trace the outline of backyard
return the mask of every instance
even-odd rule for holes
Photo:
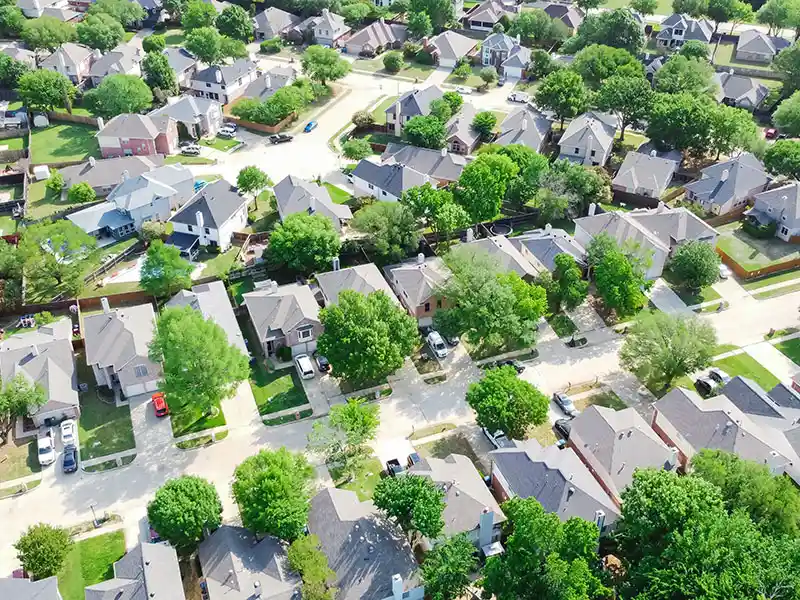
[[[64,210],[73,206],[65,197],[62,201],[62,194],[51,191],[46,186],[46,180],[29,182],[28,195],[28,200],[26,210],[26,217],[33,219],[41,219],[59,211]]]
[[[270,231],[275,225],[279,219],[279,214],[273,207],[272,199],[273,195],[271,191],[265,190],[259,195],[257,200],[258,208],[255,208],[255,203],[249,206],[250,210],[248,214],[248,221],[252,220],[252,222],[245,230],[252,233],[259,232]]]
[[[96,138],[97,128],[88,125],[78,124],[60,124],[33,130],[31,136],[31,163],[36,164],[48,164],[54,162],[87,160],[90,156],[99,157],[99,148]]]
[[[79,394],[81,413],[78,423],[79,442],[81,461],[100,457],[135,448],[135,443],[129,406],[115,407],[113,393],[104,396],[99,393],[92,368],[87,365],[84,353],[76,353],[76,363],[79,383],[87,383],[88,391]]]
[[[357,59],[352,65],[353,69],[378,73],[418,80],[423,81],[437,68],[433,65],[425,65],[415,62],[404,61],[404,65],[398,73],[390,73],[385,70],[383,62],[383,54],[372,59]]]
[[[308,402],[307,397],[297,374],[296,369],[292,368],[269,371],[260,359],[251,368],[250,384],[260,415],[269,414],[303,405]]]
[[[125,545],[124,532],[119,530],[75,542],[67,556],[64,564],[58,575],[58,584],[59,590],[64,600],[83,600],[86,596],[85,587],[105,581],[114,577],[113,564],[125,555]]]
[[[233,246],[223,253],[215,252],[210,252],[206,250],[202,250],[197,257],[196,262],[206,264],[200,275],[203,277],[216,276],[221,276],[227,273],[235,264],[240,250],[240,246]]]
[[[366,461],[358,474],[350,481],[346,481],[340,469],[334,466],[328,465],[329,471],[334,484],[338,488],[356,492],[360,501],[366,501],[372,498],[376,486],[380,480],[383,467],[377,458],[373,457]]]
[[[163,32],[163,35],[167,46],[183,46],[185,41],[185,34],[181,28],[175,28],[173,29],[168,29]]]
[[[748,271],[754,271],[771,265],[794,260],[800,258],[800,253],[794,245],[788,244],[776,238],[757,239],[749,235],[742,230],[739,223],[736,222],[718,227],[719,236],[717,242],[717,247],[721,249],[744,269]]]
[[[724,66],[740,67],[755,70],[761,70],[768,74],[773,72],[770,65],[762,63],[738,60],[735,57],[736,44],[732,43],[720,43],[714,55],[713,61],[715,65]]]
[[[351,200],[352,196],[347,192],[341,188],[331,183],[327,182],[323,182],[323,185],[328,191],[332,201],[336,204],[347,204]]]

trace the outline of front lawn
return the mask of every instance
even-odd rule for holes
[[[444,459],[451,454],[459,454],[468,457],[479,471],[482,471],[482,464],[480,460],[466,437],[463,434],[457,433],[425,444],[415,446],[415,449],[422,458],[427,458],[431,457],[440,459]]]
[[[622,410],[628,407],[619,397],[616,393],[611,390],[605,390],[601,392],[575,400],[573,401],[578,410],[582,411],[590,406],[595,405],[616,410]]]
[[[201,277],[217,276],[221,276],[228,272],[234,265],[240,249],[238,246],[233,246],[224,253],[201,251],[195,261],[207,264],[201,273]]]
[[[756,280],[743,283],[742,287],[747,290],[753,290],[772,285],[796,279],[800,279],[800,270],[793,270],[761,278]]]
[[[206,165],[215,164],[215,160],[199,156],[173,155],[165,157],[165,164],[202,165]]]
[[[397,100],[398,96],[394,95],[388,97],[379,103],[372,111],[373,118],[376,124],[383,125],[386,123],[386,117],[385,110],[390,106]]]
[[[175,28],[173,29],[168,29],[162,33],[163,35],[167,46],[183,46],[185,41],[185,35],[182,28]]]
[[[376,486],[380,480],[383,467],[377,458],[373,457],[366,461],[363,467],[353,480],[346,482],[340,468],[328,465],[329,472],[336,488],[355,491],[360,501],[364,501],[371,500]]]
[[[720,299],[720,294],[710,286],[704,288],[700,290],[690,290],[682,286],[670,269],[665,269],[662,275],[663,278],[669,286],[681,299],[687,306],[691,306],[705,302]]]
[[[796,338],[775,344],[775,347],[794,363],[800,366],[800,339]]]
[[[114,577],[113,563],[121,559],[125,554],[125,545],[124,532],[119,530],[78,541],[74,543],[58,576],[58,584],[59,590],[64,600],[85,600],[85,587],[103,582]]]
[[[454,73],[450,73],[445,79],[445,83],[458,86],[465,86],[475,88],[477,88],[485,84],[484,80],[479,76],[482,66],[472,66],[472,74],[465,79],[457,78]]]
[[[481,360],[509,352],[521,350],[526,346],[518,344],[494,346],[484,343],[476,344],[467,339],[466,336],[462,336],[461,340],[464,346],[472,360]]]
[[[328,191],[332,201],[336,204],[346,204],[350,201],[352,197],[349,193],[335,185],[331,183],[327,182],[323,182],[323,185]]]
[[[768,391],[781,381],[769,371],[748,354],[743,352],[739,354],[723,359],[714,362],[712,365],[720,368],[732,377],[741,376],[751,379],[757,383],[764,389]]]
[[[578,331],[578,328],[569,316],[564,313],[558,313],[547,318],[548,323],[559,338],[567,337]]]
[[[796,291],[800,290],[800,283],[796,283],[794,284],[774,289],[759,293],[753,295],[754,299],[763,300],[796,292]]]
[[[33,130],[31,137],[31,162],[35,164],[65,161],[79,161],[87,159],[91,156],[100,157],[99,148],[96,138],[97,128],[87,125],[70,123],[66,124],[60,123],[46,128]]]
[[[89,390],[79,394],[81,412],[78,422],[78,430],[81,461],[100,457],[135,448],[135,442],[129,406],[115,407],[113,394],[101,395],[98,391],[93,369],[87,365],[84,353],[77,353],[76,359],[78,382],[87,384]]]
[[[204,138],[199,141],[200,145],[206,146],[222,152],[226,152],[239,145],[243,142],[235,139],[215,137],[213,138]]]
[[[9,481],[41,472],[41,467],[38,460],[36,438],[26,438],[18,441],[11,436],[7,443],[0,446],[0,482]]]
[[[424,65],[419,63],[406,61],[400,71],[396,73],[391,73],[385,70],[383,63],[383,55],[380,55],[373,59],[358,59],[352,64],[353,70],[359,70],[380,73],[384,75],[414,79],[418,79],[424,81],[436,67],[432,65]]]
[[[250,385],[260,414],[263,415],[277,412],[306,404],[308,400],[295,368],[282,369],[268,372],[262,361],[257,361],[255,365],[251,367]]]
[[[169,400],[171,424],[174,438],[181,437],[188,434],[200,432],[212,428],[224,426],[226,422],[224,414],[219,404],[215,405],[212,415],[206,414],[196,405],[192,403],[184,404],[180,403],[173,397]]]

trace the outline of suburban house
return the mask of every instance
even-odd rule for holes
[[[767,64],[771,63],[779,52],[787,47],[791,46],[791,42],[783,37],[771,36],[757,29],[745,29],[740,33],[735,53],[735,59],[739,61],[746,61]]]
[[[289,566],[285,544],[270,536],[256,538],[250,531],[242,527],[224,524],[199,544],[198,554],[208,600],[290,600],[297,597],[301,578]]]
[[[656,55],[652,55],[647,53],[642,61],[645,68],[645,77],[652,83],[657,73],[665,64],[669,57],[660,54]]]
[[[36,69],[36,53],[23,47],[18,44],[9,44],[0,50],[3,53],[16,60],[24,63],[33,69]]]
[[[539,152],[550,137],[552,128],[552,121],[532,105],[528,104],[523,107],[516,108],[500,123],[500,132],[493,143],[503,146],[514,144],[520,144]]]
[[[20,374],[29,381],[42,387],[47,401],[29,416],[36,426],[51,425],[67,418],[78,418],[80,412],[77,375],[75,360],[72,349],[72,323],[70,319],[61,319],[48,325],[41,326],[34,331],[13,334],[0,341],[0,379],[6,384]]]
[[[658,199],[666,192],[679,165],[675,160],[658,157],[654,150],[651,154],[629,151],[612,182],[612,189],[629,194]]]
[[[256,40],[267,40],[278,37],[290,28],[298,24],[302,19],[295,15],[273,6],[255,15],[253,22],[254,34]]]
[[[693,40],[699,41],[707,44],[711,42],[711,39],[714,28],[713,23],[705,19],[695,19],[687,15],[675,13],[670,16],[661,23],[661,28],[656,37],[657,46],[665,48],[680,48],[686,41]]]
[[[542,447],[534,438],[523,442],[514,441],[512,447],[498,449],[489,453],[492,462],[491,473],[491,486],[496,498],[502,503],[514,497],[527,498],[533,497],[542,504],[545,511],[558,515],[560,520],[565,521],[575,516],[596,524],[603,534],[612,528],[620,513],[617,506],[571,448],[560,449],[557,445]]]
[[[333,202],[328,191],[325,187],[289,174],[272,188],[276,198],[279,215],[282,221],[289,215],[297,213],[303,213],[320,215],[330,220],[335,230],[340,232],[353,216],[349,206]]]
[[[103,313],[84,316],[83,329],[87,364],[92,367],[97,384],[119,391],[127,398],[157,390],[159,381],[162,377],[161,365],[150,360],[148,353],[148,347],[154,336],[156,315],[151,304],[144,304],[111,310],[108,301],[105,297],[101,298]]]
[[[47,9],[56,10],[66,9],[69,5],[69,0],[17,0],[16,5],[23,13],[24,16],[30,19],[38,18],[44,15]]]
[[[512,20],[520,11],[520,6],[515,2],[511,0],[486,0],[468,10],[463,19],[465,26],[469,29],[481,31],[492,31],[492,29],[504,16]]]
[[[94,50],[87,46],[70,42],[66,42],[55,51],[40,62],[39,68],[57,72],[65,76],[75,84],[81,84],[89,75],[92,64],[98,57]]]
[[[279,286],[273,281],[258,282],[254,291],[243,294],[243,301],[266,357],[273,357],[280,347],[290,347],[293,356],[300,354],[312,354],[316,349],[317,341],[323,330],[319,317],[320,308],[309,285],[291,284]]]
[[[64,180],[65,190],[78,182],[87,182],[94,190],[98,197],[105,197],[122,181],[124,176],[136,177],[164,165],[164,156],[155,154],[148,156],[123,156],[115,158],[97,160],[93,157],[82,163],[65,167],[58,170]]]
[[[477,111],[471,103],[464,103],[459,112],[452,116],[445,126],[446,130],[446,146],[449,151],[458,154],[467,155],[473,152],[481,141],[481,135],[472,127],[472,123]]]
[[[217,280],[193,286],[190,290],[181,290],[167,302],[166,307],[183,307],[188,306],[200,312],[206,320],[212,320],[223,329],[230,344],[240,350],[244,356],[248,356],[248,348],[230,303],[225,285],[222,281]]]
[[[454,68],[459,60],[470,55],[478,44],[478,40],[467,37],[452,30],[447,30],[427,40],[424,46],[425,51],[429,53],[433,58],[433,62],[441,67],[450,68]]]
[[[427,116],[430,112],[430,106],[431,102],[442,98],[444,93],[441,89],[436,86],[429,86],[425,88],[413,89],[404,93],[391,105],[385,109],[386,122],[389,132],[393,132],[397,136],[401,136],[403,126],[407,121],[416,116]]]
[[[621,507],[621,493],[631,482],[636,468],[648,468],[672,470],[677,465],[677,450],[669,448],[633,407],[620,410],[591,405],[570,422],[571,426],[568,443],[616,504]]]
[[[235,187],[224,179],[220,179],[203,187],[194,197],[171,217],[169,222],[173,224],[173,232],[166,242],[179,248],[181,253],[194,259],[201,247],[217,248],[219,252],[226,252],[231,246],[233,233],[245,229],[247,222],[247,200],[239,195]]]
[[[183,48],[175,47],[168,47],[161,52],[167,57],[169,65],[175,73],[179,87],[183,89],[190,87],[192,77],[196,71],[198,62],[195,57]]]
[[[589,111],[577,117],[570,122],[559,141],[560,152],[559,159],[565,159],[588,166],[604,166],[610,156],[618,126],[617,117],[611,114]]]
[[[360,502],[354,491],[327,487],[312,498],[307,525],[309,533],[319,538],[322,552],[327,556],[329,565],[336,575],[333,585],[338,589],[337,600],[424,600],[424,589],[417,573],[417,563],[404,534],[380,514],[371,502]]]
[[[354,192],[356,197],[373,197],[379,200],[396,202],[400,200],[403,192],[413,187],[421,186],[431,181],[429,177],[403,164],[398,163],[388,164],[377,164],[367,159],[362,159],[352,172]]]
[[[713,75],[718,88],[714,96],[718,102],[728,105],[753,111],[759,108],[770,92],[769,88],[753,78],[732,73],[718,72]]]
[[[158,22],[162,12],[163,2],[162,0],[136,0],[137,3],[145,10],[146,14],[145,18],[141,24],[143,28],[153,28]]]
[[[322,296],[325,306],[337,303],[341,292],[349,290],[366,295],[376,291],[382,291],[394,302],[399,304],[398,299],[374,263],[369,263],[346,268],[340,270],[338,259],[334,259],[334,269],[328,272],[316,274],[318,286]]]
[[[782,186],[756,194],[753,198],[754,206],[745,212],[748,218],[755,221],[759,225],[769,225],[773,222],[776,226],[775,236],[788,242],[800,235],[800,184],[796,181],[792,181]]]
[[[520,277],[530,279],[538,275],[538,271],[534,267],[529,260],[525,258],[516,245],[511,242],[505,235],[497,235],[495,236],[487,237],[469,242],[469,247],[487,254],[496,262],[498,267],[503,271],[517,273]]]
[[[494,66],[499,73],[511,77],[521,78],[530,59],[530,49],[521,45],[519,36],[514,38],[502,32],[490,34],[481,44],[481,65],[486,66]]]
[[[373,56],[386,50],[399,49],[408,38],[407,26],[387,23],[381,18],[374,22],[349,37],[345,43],[346,53],[356,56]]]
[[[178,134],[177,121],[165,115],[155,117],[148,115],[126,113],[114,117],[105,125],[99,124],[100,129],[96,135],[100,149],[103,158],[138,155],[170,154],[176,151],[178,147]]]
[[[565,230],[552,228],[548,223],[544,228],[525,232],[508,240],[533,267],[539,273],[545,271],[552,272],[555,268],[555,257],[560,254],[567,254],[573,257],[578,265],[582,267],[586,265],[586,250],[573,239]]]
[[[483,480],[482,476],[468,457],[460,454],[451,454],[444,459],[430,457],[424,458],[409,469],[410,474],[427,477],[443,490],[445,506],[442,515],[444,523],[443,534],[449,537],[464,533],[473,544],[487,556],[493,553],[492,543],[499,542],[502,532],[502,525],[506,519],[502,510]]]
[[[712,165],[701,170],[701,178],[685,185],[686,198],[702,207],[706,212],[716,215],[726,214],[735,211],[744,210],[749,200],[756,194],[764,190],[771,180],[764,167],[762,162],[751,153],[747,152],[729,160]]]
[[[176,550],[167,544],[155,543],[140,543],[113,564],[114,578],[85,588],[85,600],[98,600],[115,599],[122,600],[138,598],[168,598],[176,600],[184,600],[185,598]]]
[[[248,98],[252,98],[263,101],[275,94],[278,90],[291,84],[296,80],[297,74],[296,70],[290,66],[276,66],[261,75],[246,88],[244,95]]]
[[[126,44],[122,44],[114,49],[96,58],[92,63],[88,73],[92,86],[98,86],[104,78],[110,75],[123,74],[141,76],[141,71],[140,64],[143,58],[141,49]]]
[[[431,326],[434,313],[445,305],[447,301],[436,294],[437,289],[450,277],[450,271],[439,256],[427,257],[421,252],[416,258],[402,263],[384,267],[384,272],[397,297],[410,315],[416,318],[420,327]]]
[[[671,209],[660,202],[658,207],[653,209],[639,209],[628,212],[614,211],[594,215],[594,206],[590,205],[589,216],[575,219],[575,241],[583,247],[587,248],[593,237],[603,232],[607,233],[620,244],[627,242],[638,243],[644,251],[650,253],[652,262],[645,275],[647,279],[654,279],[660,276],[669,257],[678,246],[688,241],[703,241],[716,246],[717,232],[689,210],[682,207]]]
[[[176,121],[180,130],[185,130],[185,137],[196,139],[205,136],[215,136],[222,125],[223,119],[222,107],[219,102],[205,98],[189,95],[182,95],[176,98],[169,98],[167,104],[150,112],[150,116],[157,117],[168,117]]]
[[[586,17],[584,11],[572,3],[558,1],[554,2],[544,1],[538,1],[526,4],[526,8],[542,9],[550,18],[560,20],[567,28],[568,32],[568,36],[572,36]]]
[[[11,598],[21,600],[63,600],[58,587],[58,576],[52,576],[35,581],[28,578],[6,577],[0,578],[0,597],[5,598]]]
[[[458,180],[464,168],[470,159],[461,155],[450,153],[445,149],[439,150],[434,150],[403,144],[389,143],[381,157],[382,164],[402,164],[418,172],[428,176],[439,185],[446,185]]]
[[[248,59],[238,59],[231,64],[209,66],[201,70],[196,71],[191,77],[189,87],[194,95],[215,100],[224,105],[232,102],[242,96],[246,88],[262,74],[257,63]]]
[[[310,17],[292,27],[284,33],[286,39],[296,44],[314,43],[328,47],[339,47],[351,30],[340,15],[323,8],[320,15]]]
[[[179,164],[163,166],[133,178],[123,175],[123,181],[115,187],[104,202],[70,214],[66,218],[86,233],[99,239],[108,237],[120,239],[141,230],[143,223],[149,221],[160,221],[165,222],[170,219],[171,212],[193,195],[194,185],[194,177],[189,169]]]

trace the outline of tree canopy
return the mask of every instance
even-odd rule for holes
[[[669,268],[678,279],[689,289],[696,290],[709,286],[716,282],[719,277],[719,270],[720,258],[710,243],[697,240],[692,240],[676,248],[669,262]]]
[[[580,75],[586,85],[593,89],[597,89],[608,79],[613,76],[644,78],[644,67],[636,58],[625,49],[597,44],[593,44],[582,49],[576,54],[570,67]]]
[[[36,579],[43,579],[57,575],[61,569],[72,547],[73,542],[69,533],[66,529],[51,526],[51,525],[40,523],[29,527],[13,546],[17,552],[17,558],[26,572]]]
[[[184,30],[189,33],[196,29],[214,27],[218,16],[215,8],[212,4],[206,3],[201,0],[189,0],[182,11],[181,22]]]
[[[99,86],[87,92],[84,96],[85,100],[95,113],[109,119],[121,114],[130,113],[139,113],[150,108],[153,102],[153,93],[143,79],[135,75],[121,74],[114,74],[104,78]]]
[[[180,256],[180,252],[176,247],[163,244],[159,239],[151,243],[140,271],[140,284],[143,289],[154,296],[159,297],[171,296],[181,290],[191,286],[191,275],[193,268],[191,264]]]
[[[773,115],[773,123],[779,128],[781,132],[793,137],[800,136],[800,92],[796,92],[781,102]]]
[[[535,96],[536,104],[541,107],[553,111],[563,125],[565,118],[572,118],[584,112],[588,106],[588,93],[580,75],[570,69],[561,69],[551,73],[544,78],[537,89]]]
[[[376,256],[379,263],[386,263],[395,262],[403,259],[418,248],[420,237],[419,229],[413,215],[402,203],[394,202],[376,202],[359,210],[350,224],[353,229],[366,235],[364,246],[368,251]]]
[[[421,571],[426,593],[433,600],[450,600],[462,597],[467,590],[471,583],[470,573],[477,567],[477,561],[474,555],[475,547],[465,534],[459,534],[435,545],[433,549],[427,554],[421,567]]]
[[[613,112],[618,118],[620,125],[620,141],[624,140],[625,131],[628,126],[639,126],[645,122],[651,111],[654,94],[648,80],[643,77],[637,76],[613,75],[604,81],[597,94],[596,101],[601,110]]]
[[[602,44],[624,49],[636,56],[641,52],[645,44],[644,29],[627,8],[618,8],[613,10],[597,12],[587,15],[578,28],[575,35],[566,41],[561,51],[568,54],[573,53],[587,46],[594,44]]]
[[[376,507],[386,513],[388,517],[393,518],[406,534],[416,531],[430,539],[435,539],[440,535],[444,527],[442,516],[444,508],[444,493],[440,487],[429,478],[417,475],[408,474],[401,477],[387,477],[381,480],[374,489],[373,501]]]
[[[168,481],[158,489],[153,500],[148,504],[147,511],[149,523],[160,536],[182,552],[193,551],[204,538],[206,531],[213,532],[221,525],[222,504],[214,485],[202,478],[189,475],[185,475]]]
[[[301,594],[304,600],[333,600],[338,590],[330,585],[335,580],[336,574],[329,566],[327,556],[321,551],[319,538],[315,535],[304,535],[293,541],[287,550],[287,558],[292,569],[300,574],[302,578]]]
[[[146,16],[146,12],[140,4],[131,0],[97,0],[91,4],[88,11],[90,15],[94,15],[105,14],[110,16],[121,24],[124,28],[132,28],[138,23],[144,20]]]
[[[609,309],[616,311],[618,315],[632,315],[645,304],[647,299],[643,293],[644,281],[643,273],[635,267],[630,258],[618,247],[614,247],[605,254],[594,270],[595,283],[598,295],[602,298],[604,305]]]
[[[317,45],[313,45],[308,48],[302,56],[301,61],[303,72],[312,80],[324,85],[331,81],[339,80],[350,72],[350,64],[345,60],[341,58],[338,51],[332,48],[327,48]]]
[[[247,56],[247,52],[243,42],[239,40],[222,35],[212,25],[189,30],[186,39],[185,48],[203,62],[210,65],[219,65],[227,58],[243,58]],[[205,4],[201,2],[205,6],[211,6]]]
[[[265,252],[269,262],[275,265],[283,265],[292,270],[304,273],[311,273],[330,265],[332,259],[339,255],[341,244],[339,236],[330,220],[324,216],[304,213],[296,213],[287,216],[271,233],[269,246]]]
[[[27,47],[32,50],[47,50],[52,52],[65,43],[76,40],[77,34],[75,28],[71,23],[68,23],[51,16],[43,16],[38,18],[27,20],[23,25],[21,35],[22,39]]]
[[[425,148],[436,149],[444,148],[446,134],[445,125],[439,118],[434,115],[418,115],[408,120],[403,127],[403,133],[406,139],[413,145]]]
[[[43,387],[38,382],[32,382],[24,373],[18,373],[3,384],[0,393],[0,438],[8,442],[8,435],[17,418],[26,417],[37,410],[47,402],[47,395]],[[2,261],[3,254],[0,254],[0,273],[9,266]],[[21,268],[15,266],[15,270]]]
[[[216,26],[220,33],[231,38],[239,40],[243,42],[249,42],[253,36],[253,30],[252,19],[246,10],[237,4],[232,4],[225,7],[222,11],[216,18]]]
[[[141,67],[145,83],[153,90],[158,90],[166,96],[176,96],[179,92],[179,88],[175,71],[170,67],[168,57],[160,52],[154,51],[146,54],[141,63]]]
[[[769,146],[764,155],[764,164],[768,171],[774,174],[784,175],[795,179],[800,178],[800,142],[793,140],[788,139],[784,140],[779,140]]]
[[[76,93],[76,88],[68,78],[58,72],[41,69],[37,69],[23,74],[18,78],[17,91],[25,106],[32,110],[40,110],[49,111],[59,107],[70,107]]]
[[[88,46],[99,50],[104,53],[108,52],[117,46],[123,40],[124,34],[123,26],[118,21],[108,14],[101,13],[94,15],[89,15],[76,26],[77,37],[79,42]]]
[[[678,54],[669,58],[664,65],[655,75],[655,86],[657,91],[662,93],[700,95],[713,93],[716,86],[713,80],[714,68],[706,61],[691,58]]]
[[[454,196],[457,203],[463,207],[474,224],[494,219],[498,215],[510,183],[518,174],[519,168],[511,159],[504,155],[498,154],[481,154],[464,168],[458,181]]]

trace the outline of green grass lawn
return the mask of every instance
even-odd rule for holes
[[[13,200],[21,199],[23,194],[23,187],[21,183],[17,185],[0,185],[0,198],[2,201]]]
[[[165,158],[165,164],[202,165],[206,165],[215,164],[215,160],[204,157],[198,156],[170,155]]]
[[[578,410],[582,411],[590,406],[595,405],[616,410],[622,410],[628,407],[619,397],[616,393],[611,390],[606,390],[595,394],[574,400],[575,405]]]
[[[58,584],[59,590],[64,600],[85,600],[85,587],[105,581],[114,577],[113,564],[125,555],[125,545],[124,532],[120,530],[85,539],[74,543],[58,576]]]
[[[739,346],[732,344],[718,344],[714,351],[714,355],[716,356],[735,350],[739,349]]]
[[[349,193],[335,185],[331,183],[327,182],[323,182],[323,186],[327,189],[333,202],[337,204],[347,204],[352,197]]]
[[[173,399],[168,399],[170,410],[171,423],[174,437],[180,437],[192,433],[196,433],[209,429],[226,425],[224,413],[219,405],[214,406],[216,409],[215,414],[206,415],[195,403],[182,404]]]
[[[599,203],[603,210],[607,212],[614,211],[629,212],[634,209],[630,206],[613,203],[610,204],[606,203]]]
[[[237,305],[241,305],[243,301],[242,295],[255,289],[253,280],[249,277],[245,277],[231,283],[229,287],[231,294],[234,298]]]
[[[770,65],[761,63],[737,60],[735,56],[736,43],[720,43],[714,56],[714,64],[722,66],[731,66],[763,71],[767,73],[773,72]]]
[[[793,270],[769,276],[752,281],[747,282],[742,284],[742,287],[747,290],[753,290],[783,282],[796,279],[800,279],[800,270]]]
[[[382,125],[386,123],[386,119],[385,110],[390,106],[397,100],[398,96],[394,95],[388,97],[379,103],[372,111],[372,113],[375,123]]]
[[[460,433],[456,433],[425,444],[415,446],[416,450],[421,457],[426,458],[431,457],[444,459],[451,454],[460,454],[468,457],[479,471],[483,471],[481,462],[466,437]]]
[[[61,194],[55,193],[46,188],[46,180],[31,182],[28,189],[28,200],[26,212],[26,216],[32,219],[40,219],[67,208],[71,205],[67,200],[61,201]]]
[[[354,479],[350,481],[346,481],[340,469],[333,466],[328,466],[331,477],[336,487],[340,489],[344,489],[356,492],[360,501],[366,501],[372,498],[376,486],[380,480],[383,468],[379,460],[373,457],[366,461],[363,467]]]
[[[7,443],[0,447],[0,482],[8,481],[41,472],[41,468],[38,461],[36,440],[29,438],[18,441],[10,439]]]
[[[167,46],[183,46],[185,39],[183,29],[179,28],[175,28],[173,29],[168,29],[163,32],[164,38]]]
[[[578,328],[569,316],[564,313],[560,313],[551,316],[547,320],[551,327],[559,338],[569,336],[578,331]]]
[[[746,270],[751,271],[760,269],[766,266],[800,258],[800,252],[793,246],[775,238],[763,239],[757,239],[750,236],[741,229],[738,221],[718,228],[719,236],[716,245]]]
[[[479,74],[483,66],[473,66],[471,75],[465,79],[458,78],[452,72],[445,78],[445,83],[458,86],[465,86],[475,88],[484,85],[484,83]]]
[[[31,160],[34,164],[67,161],[85,160],[91,156],[100,157],[99,148],[95,135],[98,129],[87,125],[60,123],[46,128],[33,130],[31,137]]]
[[[800,339],[796,338],[775,344],[776,348],[790,359],[793,363],[800,365]]]
[[[0,235],[8,235],[13,233],[17,231],[19,223],[18,221],[14,219],[9,215],[0,215]]]
[[[732,377],[739,376],[747,377],[758,383],[764,390],[771,390],[780,380],[747,353],[742,353],[714,362],[713,365],[720,368]]]
[[[251,369],[250,384],[260,414],[264,415],[307,404],[308,400],[301,382],[294,368],[282,369],[269,372],[261,361],[258,361]]]
[[[136,32],[134,32],[126,31],[124,34],[123,41],[126,42],[130,41],[136,34]]]
[[[721,296],[710,286],[704,288],[700,290],[690,290],[683,287],[671,271],[668,269],[663,272],[662,276],[669,286],[681,299],[687,306],[691,306],[705,302],[719,299]]]
[[[759,293],[753,295],[754,298],[761,300],[767,299],[788,294],[793,293],[800,290],[800,283],[794,284]]]
[[[385,70],[383,63],[383,55],[380,55],[373,59],[357,59],[352,65],[353,69],[379,73],[386,75],[413,79],[415,78],[424,81],[436,67],[432,65],[424,65],[419,63],[406,61],[400,71],[396,73],[390,73]]]
[[[87,383],[89,390],[79,394],[81,413],[78,421],[80,454],[82,460],[92,459],[135,448],[135,443],[129,406],[115,407],[113,395],[101,396],[96,389],[96,382],[92,368],[86,364],[85,355],[81,353],[76,355],[78,378],[79,383]]]
[[[196,261],[206,263],[206,265],[201,274],[202,277],[215,276],[220,276],[230,270],[234,265],[240,249],[238,246],[233,246],[223,253],[201,251]]]
[[[250,205],[250,211],[248,215],[248,219],[253,221],[245,230],[251,233],[269,231],[273,229],[276,224],[279,220],[279,214],[273,207],[272,201],[273,193],[268,190],[264,190],[259,196],[257,200],[258,209],[254,207],[256,203]]]
[[[199,141],[200,145],[206,146],[222,152],[226,152],[242,143],[241,141],[234,139],[216,137],[212,138],[204,138]]]
[[[5,146],[4,150],[21,150],[27,147],[27,137],[14,137],[10,138],[0,139],[0,148]]]

